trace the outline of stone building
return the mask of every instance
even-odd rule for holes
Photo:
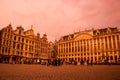
[[[82,31],[76,32],[72,34],[66,35],[60,38],[60,40],[58,42],[58,57],[63,60],[68,62],[72,60],[73,62],[74,60],[78,61],[85,60],[83,61],[90,60],[88,61],[93,60],[94,64],[96,62],[102,62],[102,61],[104,62],[110,60],[113,62],[119,61],[118,60],[120,57],[120,32],[117,28],[113,28],[109,27],[108,28],[98,29],[94,30],[94,29]]]
[[[26,31],[25,32],[23,28],[22,27],[22,26],[17,27],[16,31],[15,29],[14,31],[11,24],[8,25],[8,26],[0,30],[0,62],[15,63],[39,63],[41,59],[42,60],[47,60],[48,58],[48,56],[50,52],[48,48],[49,48],[49,43],[47,39],[47,35],[45,34],[44,33],[42,37],[41,38],[39,33],[38,32],[36,36],[32,28]]]

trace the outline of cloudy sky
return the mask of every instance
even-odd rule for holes
[[[45,32],[48,36],[48,40],[51,41],[51,40],[54,41],[55,39],[59,39],[61,36],[72,33],[76,31],[82,31],[87,29],[96,28],[94,29],[108,27],[108,26],[112,27],[116,27],[120,28],[120,0],[0,0],[0,29],[7,26],[10,22],[15,30],[17,26],[22,25],[25,30],[30,29],[32,24],[35,34],[38,32],[41,34],[41,37]]]

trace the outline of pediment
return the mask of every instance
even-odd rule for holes
[[[90,34],[86,33],[82,33],[78,35],[73,39],[76,40],[80,40],[87,39],[91,39],[93,36]]]

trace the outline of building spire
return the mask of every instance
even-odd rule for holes
[[[31,29],[33,29],[33,25],[31,25]]]

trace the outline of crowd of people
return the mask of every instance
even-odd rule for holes
[[[82,60],[77,62],[76,60],[72,61],[71,60],[71,64],[78,65],[76,64],[85,65],[93,65],[93,60],[89,60],[91,61],[87,60],[86,61]]]
[[[63,61],[60,59],[49,59],[47,65],[49,66],[50,65],[59,66],[63,64]]]

